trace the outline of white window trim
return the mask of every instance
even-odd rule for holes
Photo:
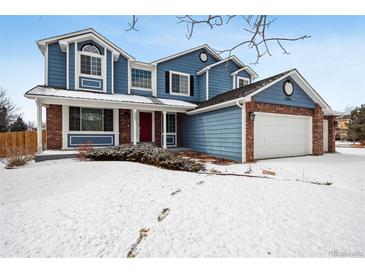
[[[157,91],[156,82],[157,84],[156,77],[156,66],[139,62],[130,62],[130,66],[128,68],[128,78],[130,85],[130,89],[137,90],[147,91],[152,93],[152,96],[156,96],[156,89]],[[132,85],[132,69],[138,69],[148,71],[152,72],[151,73],[151,88],[146,88],[136,87]]]
[[[248,85],[251,84],[251,79],[248,77],[238,76],[237,74],[236,79],[236,88],[239,88],[239,80],[241,80],[239,79],[246,80],[248,81]]]
[[[101,82],[97,79],[92,79],[82,78],[81,80],[82,86],[87,88],[87,87],[95,89],[100,88],[101,88]],[[87,80],[86,81],[94,82],[98,83],[99,86],[89,86],[84,84],[83,81]]]
[[[139,90],[153,92],[153,76],[154,78],[153,74],[154,74],[152,70],[136,66],[132,66],[131,69],[131,74],[130,72],[131,78],[131,89],[135,90]],[[151,74],[151,88],[146,88],[133,86],[132,75],[133,75],[132,73],[132,69],[136,69],[145,71],[149,71]]]
[[[106,84],[106,76],[107,72],[106,64],[107,52],[105,47],[104,49],[104,55],[101,55],[93,53],[80,51],[78,49],[78,44],[79,43],[75,42],[75,89],[78,90],[92,91],[94,92],[107,93]],[[88,56],[101,58],[101,76],[98,75],[86,74],[81,73],[81,55],[85,55]],[[91,78],[99,79],[103,81],[101,90],[90,88],[80,87],[80,85],[79,81],[80,77]]]
[[[169,71],[169,92],[171,95],[184,96],[189,97],[191,92],[190,87],[190,74],[186,73],[179,72],[175,71]],[[180,75],[189,77],[188,78],[188,94],[172,92],[172,74]]]
[[[82,109],[84,108],[101,109],[102,111],[103,120],[102,121],[102,128],[104,128],[104,110],[105,108],[84,107],[76,107],[80,108],[80,131],[78,131],[68,130],[68,134],[69,133],[76,134],[78,133],[83,134],[93,133],[94,134],[100,134],[105,133],[110,134],[115,132],[115,122],[114,124],[115,117],[114,113],[115,111],[113,108],[113,131],[89,131],[81,130],[82,128]],[[67,116],[68,129],[69,129],[69,107],[68,109],[68,118]],[[105,109],[109,109],[111,108],[107,108]],[[71,107],[73,107],[72,105]]]
[[[74,147],[69,147],[68,144],[68,134],[83,134],[87,135],[96,134],[114,134],[114,139],[115,145],[119,145],[119,109],[117,108],[110,108],[106,107],[109,109],[113,109],[113,131],[70,131],[69,128],[69,107],[71,106],[66,105],[62,105],[62,149],[66,149],[73,148],[74,150]],[[87,108],[98,108],[102,109],[103,107],[86,106],[82,106],[72,105],[72,107]],[[81,118],[80,120],[80,125],[81,123]]]
[[[99,55],[87,52],[79,52],[79,63],[80,61],[81,62],[81,55],[93,57],[100,58],[101,60],[101,75],[86,74],[81,72],[81,63],[80,64],[79,69],[79,75],[83,77],[92,77],[94,78],[103,79],[103,58],[104,60],[103,55]]]
[[[167,115],[175,115],[175,132],[169,132],[171,133],[166,132],[167,137],[169,135],[173,135],[175,138],[175,144],[173,145],[167,145],[167,147],[177,147],[177,125],[178,127],[177,122],[177,113],[173,112],[167,112],[166,115],[166,130],[167,128]],[[164,138],[163,137],[164,134],[162,130],[161,135],[161,142],[163,143]],[[163,124],[162,126],[161,128],[163,128]],[[163,123],[163,121],[161,122]]]

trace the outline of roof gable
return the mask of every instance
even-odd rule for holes
[[[81,41],[90,40],[94,40],[111,51],[115,55],[121,54],[131,60],[135,60],[135,58],[116,45],[96,31],[91,28],[73,32],[44,39],[38,40],[37,44],[39,48],[42,52],[44,54],[46,47],[46,45],[50,43],[59,42],[61,49],[65,50],[67,47],[67,43],[77,40]]]
[[[331,110],[331,108],[309,84],[296,69],[293,69],[288,71],[275,75],[253,83],[252,84],[223,93],[199,104],[197,109],[189,112],[190,114],[194,114],[202,112],[207,111],[221,107],[225,107],[236,102],[241,99],[246,99],[252,97],[289,76],[293,79],[298,86],[305,92],[308,97],[323,108],[325,112]]]
[[[196,73],[199,75],[200,75],[214,67],[223,64],[225,64],[230,61],[234,62],[238,67],[238,69],[232,72],[231,71],[231,75],[237,74],[242,71],[244,70],[248,72],[253,78],[257,78],[258,76],[256,72],[254,71],[248,66],[244,64],[234,55],[231,56],[215,63],[207,66]]]
[[[179,57],[190,53],[195,51],[204,49],[205,50],[208,52],[218,61],[222,60],[222,57],[208,45],[206,44],[196,47],[180,52],[177,53],[151,62],[151,64],[158,64],[169,60],[174,59]]]

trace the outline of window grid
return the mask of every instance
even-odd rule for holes
[[[189,76],[172,73],[171,78],[171,89],[172,93],[177,93],[189,95]]]
[[[72,131],[113,131],[113,109],[97,109],[91,108],[69,107],[69,130]]]
[[[132,68],[132,87],[143,88],[150,89],[152,88],[152,84],[151,81],[152,75],[151,71],[136,69]]]
[[[248,79],[238,78],[238,88],[245,86],[249,84],[249,80]]]
[[[167,126],[166,129],[167,133],[176,133],[176,114],[167,114],[166,117]]]
[[[101,58],[92,56],[85,55],[81,55],[81,73],[85,74],[101,76]]]

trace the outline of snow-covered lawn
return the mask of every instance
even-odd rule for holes
[[[7,170],[0,164],[0,257],[126,257],[138,238],[140,229],[149,229],[131,252],[138,257],[329,257],[330,251],[347,252],[361,252],[365,256],[365,149],[338,148],[339,153],[315,157],[311,156],[261,161],[251,165],[252,175],[262,175],[262,168],[276,171],[275,179],[251,178],[247,177],[211,175],[171,171],[131,162],[80,162],[76,160],[61,160],[29,164],[16,170]],[[222,172],[243,173],[249,169],[249,165],[238,164],[226,166],[207,165]],[[171,211],[160,223],[157,218],[165,207]],[[332,185],[316,185],[313,181],[323,183],[328,182]]]

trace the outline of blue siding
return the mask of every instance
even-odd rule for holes
[[[199,97],[199,101],[203,101],[206,100],[206,72],[201,75],[198,76],[198,87]]]
[[[247,71],[243,70],[244,71],[240,71],[237,75],[243,77],[250,78],[251,82],[252,81],[252,77]]]
[[[232,61],[228,61],[211,68],[209,72],[209,99],[220,94],[233,89],[233,76],[231,76],[231,73],[239,69],[239,67]]]
[[[237,106],[233,106],[213,111],[190,116],[185,114],[180,115],[179,126],[180,142],[183,147],[188,147],[199,152],[206,153],[217,156],[238,161],[242,161],[242,110]]]
[[[315,108],[315,104],[312,100],[299,86],[291,77],[288,77],[277,83],[262,91],[253,97],[255,101],[260,102],[278,104],[291,106],[295,106],[307,108]],[[290,97],[286,96],[283,90],[283,83],[287,80],[291,80],[294,86],[294,92]]]
[[[99,90],[103,90],[103,81],[102,79],[98,79],[85,77],[79,77],[79,81],[80,85],[79,86],[82,90],[82,88],[89,89]]]
[[[131,89],[131,94],[144,96],[151,97],[152,97],[152,92],[150,91],[141,90],[137,89]]]
[[[70,43],[69,46],[69,58],[68,62],[69,66],[69,74],[68,78],[69,84],[69,89],[74,90],[75,88],[75,43]]]
[[[68,147],[76,147],[80,145],[88,143],[92,143],[95,146],[113,146],[115,143],[114,138],[114,134],[95,134],[89,133],[91,134],[68,134],[68,139],[67,137],[68,143]]]
[[[164,62],[157,64],[157,97],[165,98],[178,99],[189,101],[199,101],[200,96],[198,90],[198,78],[196,72],[209,65],[213,63],[217,62],[213,56],[207,53],[209,59],[205,62],[201,62],[199,58],[200,49],[195,51]],[[194,96],[186,96],[172,95],[165,92],[165,71],[169,71],[171,70],[189,74],[194,76]]]
[[[96,41],[90,40],[86,40],[88,41],[79,42],[78,45],[78,51],[81,51],[81,48],[86,44],[92,44],[98,48],[101,53],[101,55],[104,55],[104,47],[95,42]]]
[[[113,59],[111,51],[107,50],[107,56],[106,54],[107,60],[106,59],[107,72],[107,93],[112,93],[112,73]]]
[[[114,93],[127,94],[128,94],[128,61],[125,57],[121,56],[120,56],[118,60],[114,62]]]
[[[65,90],[67,86],[66,69],[66,53],[61,51],[58,41],[54,43],[48,45],[48,86],[60,88],[65,88]]]

